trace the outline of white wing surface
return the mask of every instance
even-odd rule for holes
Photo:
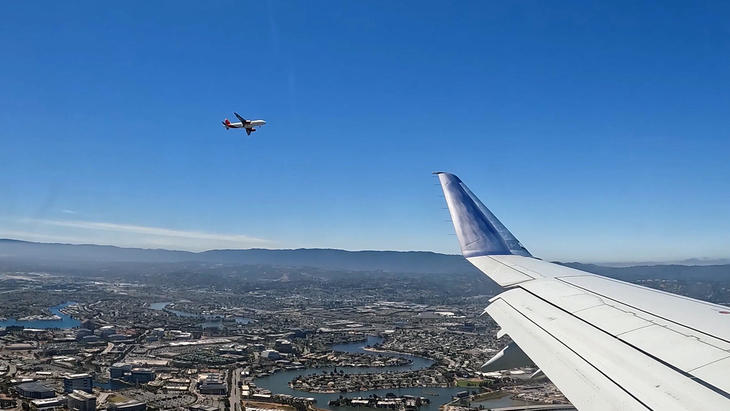
[[[507,290],[492,299],[486,311],[529,357],[539,367],[576,407],[582,410],[622,410],[639,409],[662,410],[730,410],[730,308],[664,292],[592,274],[534,258],[461,181],[458,177],[447,173],[437,173],[448,205],[463,255],[475,266]]]

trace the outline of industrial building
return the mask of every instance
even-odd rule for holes
[[[33,381],[19,384],[15,388],[18,395],[25,398],[36,399],[44,399],[51,398],[55,397],[55,391],[38,382]]]

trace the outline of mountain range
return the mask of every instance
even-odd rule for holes
[[[329,270],[360,271],[380,271],[388,273],[426,273],[435,274],[479,272],[461,256],[419,251],[351,251],[336,249],[258,249],[214,250],[195,252],[159,249],[125,248],[113,246],[86,244],[82,245],[51,243],[40,243],[9,239],[0,239],[0,260],[46,263],[181,263],[190,262],[235,265],[261,265],[295,267],[310,267]],[[644,264],[633,266],[609,266],[571,262],[562,264],[586,271],[630,281],[650,279],[712,281],[730,281],[730,264],[699,265],[685,264]]]

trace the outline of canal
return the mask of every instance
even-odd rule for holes
[[[223,318],[219,316],[198,314],[167,308],[167,306],[171,305],[171,302],[158,302],[149,304],[149,309],[159,311],[164,311],[179,317],[186,318],[199,319],[205,321],[200,325],[205,328],[210,328],[215,327],[223,329]],[[235,317],[235,324],[245,325],[251,323],[251,319],[243,317]]]
[[[417,370],[430,367],[434,362],[429,359],[411,355],[396,353],[375,353],[365,350],[365,346],[370,346],[383,342],[382,337],[369,336],[366,341],[334,345],[332,349],[339,352],[366,353],[373,355],[378,355],[407,358],[413,361],[408,365],[388,367],[323,367],[282,371],[263,377],[257,378],[253,381],[258,387],[268,389],[273,393],[286,394],[301,397],[311,397],[316,399],[318,408],[334,410],[340,410],[352,407],[332,407],[328,404],[330,400],[339,398],[340,395],[348,397],[367,397],[373,394],[383,397],[388,393],[392,393],[398,396],[409,395],[423,397],[430,399],[430,404],[419,408],[423,411],[437,411],[441,405],[451,401],[452,397],[461,391],[467,390],[467,388],[459,387],[438,388],[434,387],[419,387],[362,391],[345,393],[314,393],[292,389],[288,383],[298,376],[324,372],[328,373],[335,370],[350,374],[396,372]],[[484,404],[484,408],[517,405],[521,405],[525,402],[514,400],[507,396],[483,401],[476,406]]]

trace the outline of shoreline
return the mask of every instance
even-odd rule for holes
[[[320,394],[342,394],[363,392],[370,391],[393,390],[400,390],[418,388],[452,388],[451,386],[435,385],[419,385],[403,387],[391,387],[369,388],[365,388],[357,390],[342,391],[338,390],[306,390],[299,387],[294,386],[290,385],[291,389],[302,392]]]
[[[401,355],[405,355],[413,357],[421,358],[426,359],[433,362],[432,366],[439,363],[437,360],[433,358],[420,355],[411,353],[392,350],[388,350],[380,349],[372,347],[363,347],[363,351],[378,353],[392,354]]]

